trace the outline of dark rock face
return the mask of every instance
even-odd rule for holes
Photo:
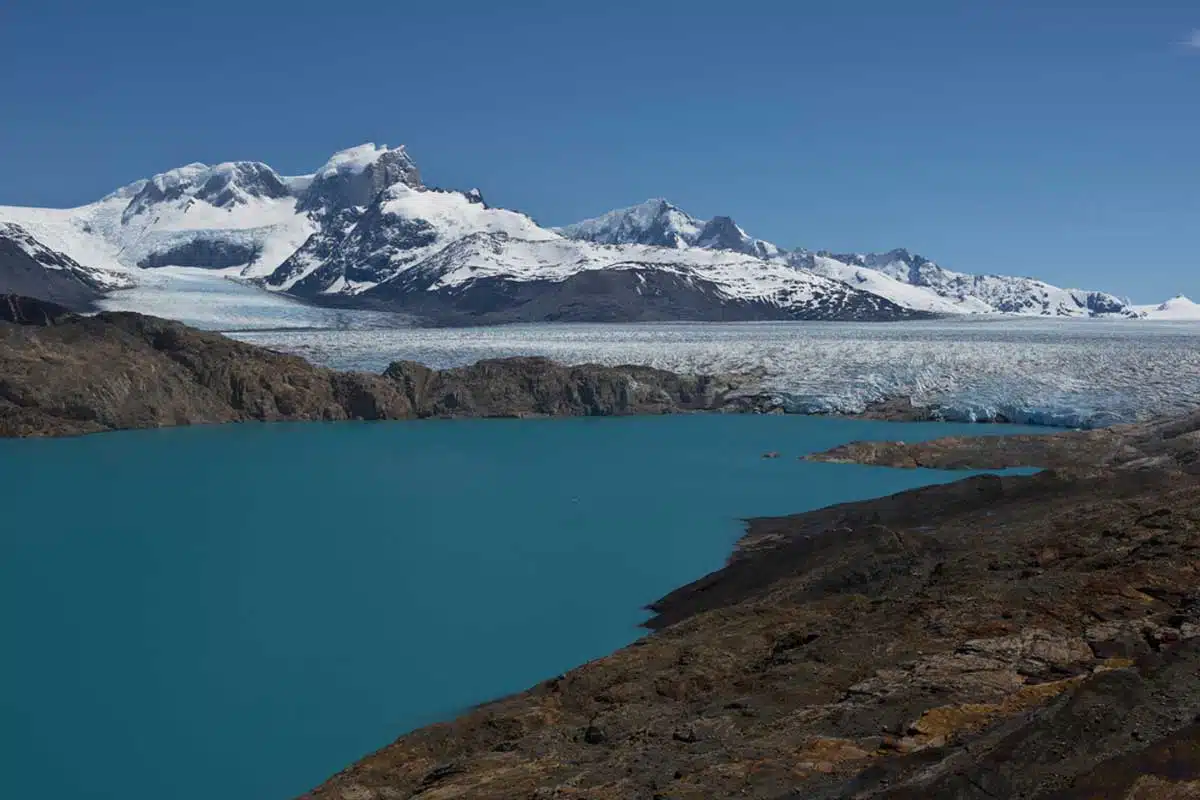
[[[516,417],[531,416],[606,416],[636,413],[662,413],[719,408],[732,385],[726,380],[703,376],[683,376],[647,367],[629,366],[610,368],[593,365],[563,367],[545,358],[519,357],[482,361],[467,367],[436,371],[415,362],[393,362],[383,375],[401,385],[417,416]]]
[[[260,244],[226,240],[218,238],[197,237],[168,249],[152,253],[138,262],[138,266],[145,268],[153,268],[165,266],[197,267],[217,269],[250,264],[258,260],[262,252]]]
[[[739,229],[731,218],[727,216],[716,216],[709,220],[701,230],[696,239],[696,245],[708,249],[728,250],[738,252],[757,257],[763,257],[767,255],[763,248],[762,244],[750,239]]]
[[[0,321],[22,325],[45,326],[53,325],[76,317],[68,308],[55,303],[13,294],[1,294],[0,299]]]
[[[579,322],[808,320],[879,321],[923,318],[928,315],[898,306],[880,297],[847,289],[839,289],[802,306],[792,306],[787,297],[778,297],[778,303],[727,298],[714,283],[647,266],[585,271],[561,281],[482,278],[449,288],[434,288],[443,259],[452,266],[459,247],[471,247],[473,242],[466,240],[450,246],[416,270],[409,270],[356,296],[349,304],[408,312],[436,325],[472,325],[546,321]],[[316,295],[317,302],[336,303],[338,299]]]
[[[0,325],[0,436],[70,435],[120,429],[257,420],[374,420],[450,416],[602,415],[674,412],[720,408],[737,383],[724,379],[682,376],[642,367],[562,366],[537,358],[500,359],[440,372],[409,362],[394,362],[383,376],[320,369],[297,357],[279,354],[161,319],[128,313],[103,313],[93,317],[72,317],[55,305],[6,296],[0,304],[0,317],[23,325]]]
[[[1126,304],[1119,299],[1111,295],[1100,292],[1089,292],[1086,296],[1084,303],[1088,311],[1093,315],[1100,314],[1117,314],[1127,310]]]
[[[176,184],[168,186],[149,179],[133,197],[122,213],[122,222],[127,223],[144,213],[157,204],[180,199],[186,194],[188,187],[183,184]]]
[[[309,264],[322,264],[322,266],[291,287],[290,293],[302,298],[310,298],[327,288],[342,274],[343,268],[338,253],[347,234],[358,220],[362,212],[358,209],[350,208],[324,215],[320,229],[309,237],[296,252],[291,255],[265,279],[266,284],[280,288],[304,272]]]
[[[18,225],[0,222],[0,293],[39,298],[77,310],[87,309],[102,294],[101,285],[88,270],[67,256],[44,246]]]
[[[989,798],[1115,798],[1119,800],[1167,800],[1194,796],[1200,771],[1200,607],[1194,554],[1200,546],[1200,481],[1176,469],[1085,470],[1081,460],[1073,473],[1050,471],[1027,477],[982,477],[782,518],[753,520],[737,554],[725,568],[655,602],[655,633],[616,653],[449,722],[413,732],[357,763],[305,796],[309,800],[380,800],[411,795],[434,764],[454,763],[457,773],[439,784],[439,796],[497,800],[515,797],[584,797],[601,800],[656,796],[692,800],[720,797],[982,800]],[[1184,436],[1190,421],[1171,429],[1125,432],[1137,442]]]
[[[289,195],[289,190],[280,177],[272,168],[260,162],[240,162],[235,164],[231,170],[216,172],[207,179],[194,196],[220,208],[226,208],[241,202],[238,192],[264,198],[279,199]]]

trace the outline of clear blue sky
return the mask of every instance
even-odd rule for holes
[[[1200,300],[1200,34],[1200,8],[1194,0],[1059,2],[1051,11],[1035,0],[802,2],[444,0],[424,3],[297,1],[10,0],[0,8],[0,63],[5,111],[0,131],[0,204],[72,205],[87,202],[122,184],[186,162],[257,159],[288,173],[311,171],[336,149],[369,140],[408,145],[431,185],[481,188],[489,202],[526,211],[545,224],[559,224],[662,195],[696,215],[729,214],[751,233],[787,246],[867,251],[906,246],[956,269],[1037,275],[1062,284],[1108,289],[1146,302],[1182,291]]]

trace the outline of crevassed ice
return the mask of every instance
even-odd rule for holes
[[[1016,422],[1076,427],[1092,427],[1190,410],[1200,404],[1200,324],[1117,320],[961,320],[895,323],[662,323],[627,325],[517,325],[467,329],[383,329],[380,317],[343,318],[341,330],[238,332],[238,338],[305,356],[318,363],[341,369],[381,370],[393,359],[411,359],[439,368],[510,355],[543,355],[565,363],[643,364],[684,372],[736,372],[749,376],[752,387],[773,393],[793,412],[857,412],[870,402],[888,397],[911,396],[918,405],[936,406],[947,419],[969,421],[1007,419]]]

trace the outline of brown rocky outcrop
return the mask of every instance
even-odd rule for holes
[[[750,523],[751,547],[723,569],[655,603],[655,633],[616,653],[449,722],[410,733],[334,777],[307,796],[313,800],[408,798],[759,798],[1121,798],[1151,800],[1193,796],[1200,773],[1200,593],[1200,481],[1179,471],[1153,469],[975,478],[861,503]]]
[[[985,476],[781,518],[754,520],[727,567],[673,592],[652,606],[654,633],[616,653],[454,720],[412,732],[329,780],[306,797],[312,800],[383,800],[389,798],[669,798],[680,800],[719,798],[1093,798],[1164,800],[1197,796],[1200,785],[1200,485],[1194,472],[1200,415],[1164,422],[1042,437],[958,438],[918,445],[858,444],[835,450],[826,459],[909,466],[992,467],[1047,464],[1058,467],[1029,476]]]
[[[680,375],[644,367],[562,366],[540,357],[487,360],[468,367],[438,371],[410,362],[394,362],[383,375],[336,372],[314,366],[299,357],[277,353],[173,322],[132,313],[105,313],[90,317],[71,315],[55,305],[9,296],[0,300],[0,435],[17,436],[81,434],[109,430],[257,420],[375,420],[446,416],[602,415],[660,413],[721,408],[734,383],[719,378]]]
[[[946,469],[997,469],[1027,466],[1079,470],[1115,468],[1128,469],[1168,469],[1200,474],[1200,410],[1181,417],[1142,424],[1120,425],[1096,430],[1065,432],[1050,436],[1026,435],[987,437],[950,437],[917,443],[889,442],[853,442],[819,454],[808,456],[808,460],[865,464],[906,468],[924,467]]]

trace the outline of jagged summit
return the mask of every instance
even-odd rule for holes
[[[611,211],[598,217],[556,229],[559,233],[569,238],[610,245],[627,244],[640,244],[663,247],[678,248],[689,246],[701,231],[704,224],[662,198],[652,198],[632,206]]]
[[[403,160],[415,169],[405,147],[401,145],[394,148],[369,142],[339,151],[331,156],[327,162],[315,173],[315,177],[326,178],[338,173],[357,173],[362,172],[383,160]]]
[[[718,216],[706,221],[693,217],[663,198],[652,198],[636,205],[612,211],[600,216],[555,229],[568,238],[604,244],[637,244],[675,248],[697,247],[705,249],[727,250],[761,258],[771,258],[782,252],[775,245],[750,237],[727,216]]]
[[[776,257],[783,252],[771,243],[752,238],[727,216],[715,216],[707,222],[695,238],[695,246],[707,249],[728,250],[766,259]]]
[[[335,213],[343,209],[368,206],[383,190],[398,183],[415,188],[423,185],[416,165],[403,146],[393,148],[366,143],[334,154],[312,177],[311,181],[299,198],[298,208],[304,212]]]
[[[159,204],[188,199],[202,201],[215,208],[228,209],[249,203],[254,199],[280,199],[290,195],[289,187],[272,168],[261,162],[242,161],[222,163],[211,167],[201,163],[194,163],[156,175],[141,185],[122,214],[122,220],[127,222],[138,215],[153,209]]]

